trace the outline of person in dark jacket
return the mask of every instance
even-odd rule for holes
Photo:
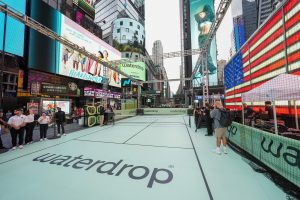
[[[65,120],[66,120],[65,114],[64,110],[63,112],[60,107],[57,107],[58,112],[55,113],[55,118],[57,125],[58,132],[58,136],[60,136],[60,127],[61,127],[63,135],[66,136],[65,130],[64,127]]]
[[[103,105],[101,105],[100,108],[100,120],[99,118],[100,122],[100,126],[103,126],[104,122],[104,119],[105,109]]]
[[[212,136],[213,134],[213,120],[210,116],[210,111],[211,113],[212,108],[209,103],[206,103],[205,106],[205,115],[207,127],[207,134],[204,136]]]

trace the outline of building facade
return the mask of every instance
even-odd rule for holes
[[[136,3],[135,3],[130,0],[97,0],[95,4],[95,23],[102,27],[103,33],[103,38],[107,43],[112,45],[113,43],[113,25],[116,19],[124,17],[125,18],[129,18],[138,22],[144,26],[144,12],[142,12],[144,9],[143,1],[136,1]],[[140,7],[136,7],[137,4]]]
[[[255,0],[233,0],[231,5],[231,9],[233,20],[233,25],[234,47],[231,47],[236,51],[238,51],[245,42],[247,40],[248,40],[255,31],[257,28],[257,5]]]
[[[180,11],[180,20],[181,40],[181,51],[189,50],[192,49],[191,46],[191,33],[190,28],[191,30],[190,21],[190,5],[189,0],[181,0],[179,1],[180,5],[179,7]],[[183,70],[180,71],[184,74],[182,74],[181,77],[188,78],[190,78],[192,74],[192,56],[183,56],[185,57],[181,57],[181,66]],[[190,81],[185,81],[183,85],[182,83],[182,88],[190,88]]]
[[[163,56],[162,58],[163,52],[163,48],[162,44],[160,40],[153,42],[152,53],[152,57],[154,64],[160,66],[160,67],[164,66],[163,61]]]
[[[283,1],[284,0],[257,0],[258,12],[258,26],[260,26],[273,12]]]

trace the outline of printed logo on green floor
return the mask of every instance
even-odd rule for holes
[[[173,174],[170,170],[162,168],[156,168],[150,169],[145,166],[137,166],[126,164],[122,159],[117,162],[109,162],[100,160],[96,160],[88,158],[83,158],[83,155],[75,157],[67,155],[59,155],[48,153],[40,156],[33,159],[33,161],[38,162],[65,167],[69,167],[75,169],[79,169],[88,171],[92,169],[98,173],[113,176],[119,176],[122,174],[127,174],[129,178],[136,180],[149,179],[146,187],[151,188],[156,184],[167,184],[171,182],[173,178]]]

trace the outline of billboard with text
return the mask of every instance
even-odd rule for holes
[[[192,49],[202,49],[204,42],[208,39],[208,35],[211,27],[215,19],[214,8],[214,0],[190,0],[190,14],[191,36],[191,43]],[[217,40],[213,39],[210,50],[207,57],[207,62],[209,74],[209,81],[210,85],[216,84],[217,80],[217,72],[216,49],[216,41]],[[195,85],[200,84],[202,77],[202,65],[196,73],[195,78],[198,81],[194,81]],[[199,55],[193,55],[192,58],[192,66],[194,70]]]

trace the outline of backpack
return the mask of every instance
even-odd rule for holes
[[[223,110],[219,109],[219,110],[221,114],[221,116],[219,122],[222,127],[227,127],[231,125],[232,123],[231,114],[230,116],[230,111],[228,111],[224,109]]]

